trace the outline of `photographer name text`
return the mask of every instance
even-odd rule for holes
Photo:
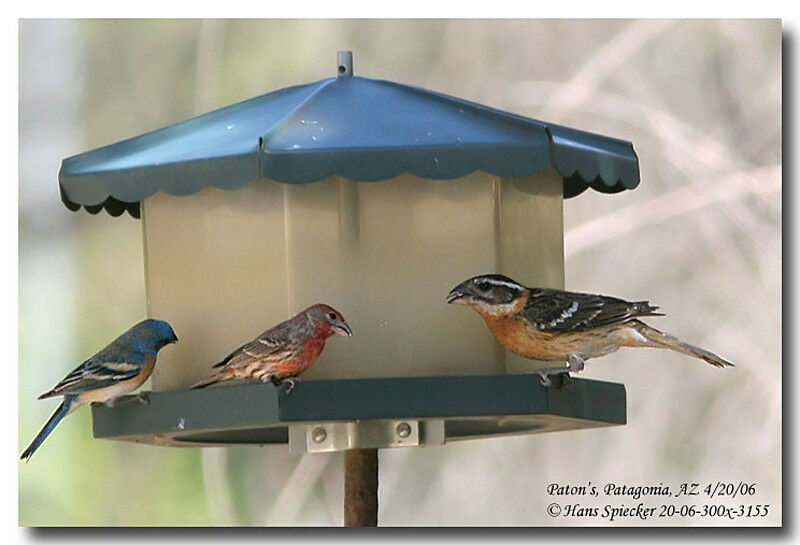
[[[599,518],[614,522],[644,521],[671,518],[715,518],[733,520],[740,518],[757,518],[767,516],[770,511],[770,504],[756,503],[757,485],[752,482],[686,482],[671,486],[663,483],[645,485],[613,483],[595,483],[590,481],[584,484],[572,484],[552,483],[547,486],[546,492],[551,498],[560,500],[549,504],[546,509],[548,515],[554,518]],[[604,502],[599,504],[594,498]]]

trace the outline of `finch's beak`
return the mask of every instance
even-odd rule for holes
[[[341,336],[348,337],[352,337],[352,331],[347,323],[343,323],[340,325],[335,326],[335,334]]]
[[[453,289],[449,292],[446,298],[446,302],[449,304],[469,304],[472,300],[471,294],[469,292],[467,287],[462,284]]]
[[[171,342],[172,343],[177,343],[178,341],[178,339],[176,335],[174,333]]]

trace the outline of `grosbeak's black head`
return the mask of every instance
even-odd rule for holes
[[[446,302],[450,304],[462,304],[469,305],[490,314],[496,314],[516,307],[516,303],[527,294],[527,288],[505,276],[497,274],[489,274],[473,277],[463,282],[451,290],[447,296]]]

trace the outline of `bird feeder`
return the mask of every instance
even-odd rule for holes
[[[350,53],[339,54],[336,77],[268,93],[140,136],[65,159],[59,175],[62,200],[70,209],[131,215],[142,220],[148,314],[171,322],[181,341],[161,356],[154,372],[149,406],[131,403],[93,409],[95,436],[183,446],[283,443],[300,452],[433,444],[472,437],[560,430],[625,423],[624,387],[581,379],[572,389],[546,389],[528,374],[532,364],[504,351],[474,314],[444,304],[448,290],[465,278],[489,272],[506,274],[530,285],[564,287],[563,202],[589,188],[607,194],[635,188],[639,181],[638,162],[631,143],[543,122],[411,86],[354,76]],[[210,373],[211,365],[257,334],[319,301],[333,306],[345,316],[354,331],[353,339],[333,339],[289,397],[267,384],[251,384],[186,391],[185,387]]]

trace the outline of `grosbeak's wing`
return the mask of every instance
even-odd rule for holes
[[[624,321],[638,316],[663,315],[654,311],[658,309],[645,301],[632,303],[613,297],[542,288],[532,288],[529,299],[522,310],[523,316],[539,330],[547,332],[559,332],[583,330]]]
[[[60,395],[77,394],[88,391],[103,388],[137,376],[144,369],[146,362],[145,354],[119,341],[114,341],[102,350],[84,362],[65,377],[50,391],[41,395],[39,399],[47,398]]]
[[[299,341],[288,323],[282,323],[264,333],[252,341],[235,350],[219,363],[212,367],[223,367],[234,368],[248,365],[255,361],[273,362],[282,361],[291,357],[296,353],[299,347]]]

